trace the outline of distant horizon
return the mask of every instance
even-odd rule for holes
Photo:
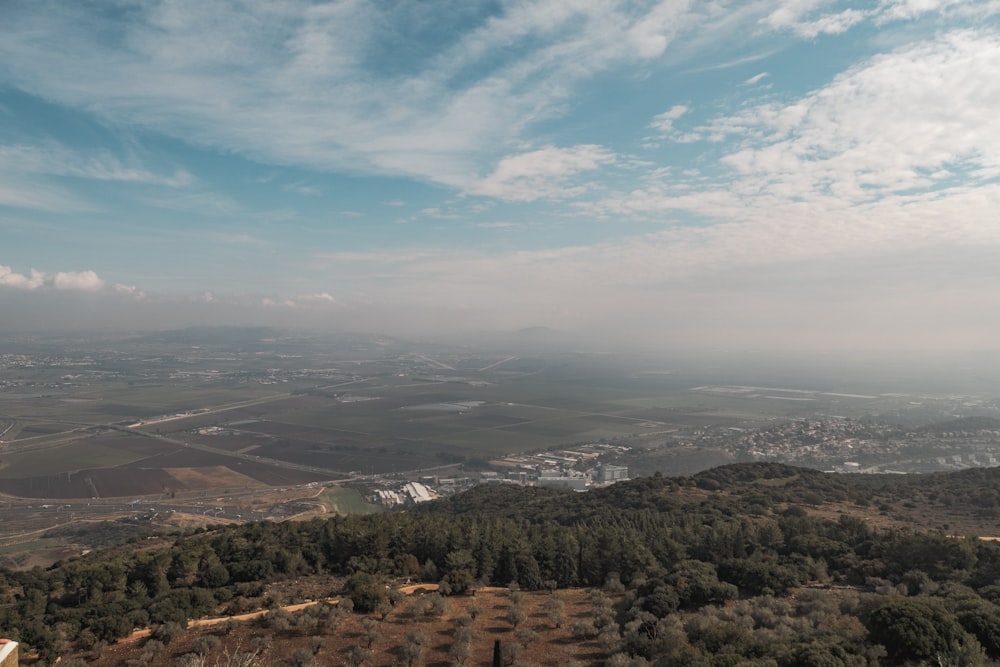
[[[602,339],[599,335],[588,336],[543,325],[530,325],[515,329],[475,330],[448,333],[439,331],[406,333],[372,329],[256,322],[216,323],[180,323],[141,327],[107,326],[75,327],[70,323],[52,327],[0,327],[0,340],[24,336],[65,337],[84,339],[105,336],[142,336],[171,333],[194,332],[218,333],[230,330],[236,332],[269,331],[286,336],[321,337],[332,336],[389,338],[407,344],[478,345],[496,343],[500,345],[511,344],[538,345],[540,351],[551,351],[554,345],[566,351],[597,354],[654,355],[663,353],[741,355],[749,354],[784,355],[798,359],[814,359],[826,357],[852,357],[863,359],[871,355],[908,357],[916,355],[939,355],[944,357],[994,355],[1000,360],[1000,346],[972,348],[927,348],[896,346],[883,348],[829,348],[774,346],[717,346],[639,344]]]
[[[208,348],[230,346],[263,348],[304,343],[303,350],[317,351],[316,345],[326,346],[324,354],[350,353],[381,341],[389,358],[418,352],[452,354],[470,351],[527,358],[568,360],[571,365],[580,362],[609,377],[639,375],[660,378],[655,384],[676,386],[706,384],[803,389],[819,391],[857,391],[884,394],[968,394],[1000,400],[1000,349],[959,350],[859,349],[826,350],[774,348],[642,347],[568,336],[547,328],[540,339],[522,331],[484,331],[462,336],[408,336],[378,331],[315,329],[261,325],[196,325],[143,329],[0,331],[0,356],[61,343],[73,344],[71,351],[78,354],[101,350],[86,346],[97,341],[113,347],[119,338],[123,344],[174,345]],[[275,333],[279,340],[267,340]]]

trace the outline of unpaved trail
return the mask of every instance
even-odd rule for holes
[[[196,619],[190,620],[186,627],[190,629],[204,627],[209,627],[229,622],[245,622],[259,619],[269,614],[270,610],[263,609],[242,614]],[[283,606],[279,609],[289,612],[298,612],[308,607],[323,603],[337,605],[341,598],[332,597]],[[438,584],[425,583],[408,585],[399,588],[398,590],[407,595],[411,595],[417,590],[434,591],[438,590]],[[150,636],[152,632],[150,628],[142,628],[134,630],[128,637],[120,639],[119,643],[131,642]]]

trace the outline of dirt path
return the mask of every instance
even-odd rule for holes
[[[213,626],[229,622],[245,622],[259,619],[269,614],[270,610],[265,609],[242,614],[196,619],[190,620],[187,625],[188,629]],[[308,607],[323,603],[338,605],[340,598],[332,597],[318,600],[281,606],[281,610],[289,612],[298,612]],[[412,594],[417,590],[434,591],[438,590],[438,584],[427,583],[407,585],[397,589],[408,596]],[[120,639],[119,643],[131,642],[151,636],[151,628],[135,629],[128,637]]]
[[[241,622],[259,619],[267,615],[270,610],[260,610],[243,614],[227,616],[197,619],[189,621],[187,627],[189,628],[212,626],[231,621]],[[294,604],[280,607],[283,611],[292,612],[300,611],[308,607],[323,603],[334,604],[338,604],[341,598],[325,598],[325,599]]]

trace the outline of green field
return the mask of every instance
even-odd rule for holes
[[[339,514],[367,514],[381,511],[381,507],[366,502],[359,492],[353,489],[338,487],[327,487],[320,495],[314,498],[326,507],[328,512]]]
[[[140,460],[149,456],[149,452],[144,448],[135,447],[132,439],[125,437],[90,436],[80,438],[64,444],[33,447],[24,451],[2,455],[4,465],[0,470],[0,478],[10,479],[24,477],[57,474],[91,468],[114,467]]]
[[[690,386],[668,375],[647,374],[643,363],[596,355],[572,354],[518,358],[456,350],[415,354],[399,351],[379,358],[377,347],[351,353],[361,360],[340,362],[322,345],[298,356],[299,349],[270,350],[262,357],[258,350],[151,342],[132,355],[112,354],[95,376],[77,369],[25,368],[25,388],[2,395],[3,414],[18,422],[5,451],[0,450],[0,479],[17,480],[58,475],[84,469],[111,470],[149,459],[150,469],[229,467],[233,471],[257,470],[257,480],[267,467],[294,471],[306,466],[319,475],[362,471],[390,473],[429,468],[466,459],[483,459],[602,440],[645,438],[687,427],[719,426],[798,415],[818,404],[690,391]],[[101,425],[130,425],[143,420],[142,432],[171,439],[175,442],[84,430]],[[466,401],[482,403],[455,411],[433,408]],[[207,425],[230,430],[228,434],[194,433]],[[120,480],[129,472],[121,469],[94,478]]]
[[[91,433],[55,433],[79,428],[78,424],[123,423],[187,411],[205,411],[195,415],[150,423],[142,430],[227,451],[242,450],[225,439],[193,435],[192,429],[216,424],[261,435],[240,437],[254,455],[337,471],[374,470],[391,463],[385,471],[438,466],[450,457],[485,458],[592,441],[640,436],[674,428],[730,420],[759,420],[799,414],[805,407],[798,402],[684,391],[662,391],[618,378],[609,387],[592,377],[574,375],[567,366],[550,371],[536,368],[533,374],[475,386],[462,382],[419,381],[384,373],[332,388],[289,393],[293,387],[239,383],[233,385],[141,384],[113,381],[61,392],[4,401],[9,414],[31,414],[11,450],[1,457],[0,478],[9,479],[126,465],[150,455],[149,447],[106,435],[96,439]],[[477,400],[484,403],[460,412],[426,409],[427,405]],[[342,396],[374,398],[366,401],[339,401]]]

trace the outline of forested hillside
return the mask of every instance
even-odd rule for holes
[[[245,611],[268,606],[263,587],[272,581],[322,573],[343,578],[342,594],[351,597],[354,612],[384,616],[392,606],[394,585],[406,579],[441,583],[443,594],[466,595],[478,585],[514,586],[525,591],[589,587],[605,591],[595,607],[607,610],[572,630],[600,641],[607,664],[750,665],[984,664],[1000,654],[1000,544],[907,526],[880,527],[861,511],[891,502],[939,502],[976,511],[1000,493],[997,470],[907,478],[871,478],[838,476],[773,464],[730,465],[688,478],[651,477],[583,494],[507,486],[483,486],[414,511],[283,523],[261,523],[196,532],[164,545],[144,540],[41,570],[0,573],[0,630],[38,650],[44,662],[112,642],[139,627],[181,624],[192,618]],[[828,508],[847,503],[860,511],[832,514]]]

